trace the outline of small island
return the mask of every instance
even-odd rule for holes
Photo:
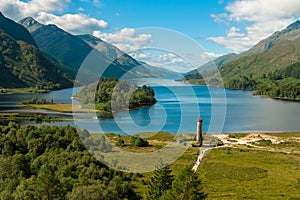
[[[74,96],[75,99],[82,103],[81,108],[84,109],[94,109],[98,111],[111,112],[118,112],[128,110],[136,109],[147,106],[150,106],[156,103],[155,94],[153,89],[149,86],[144,85],[140,87],[136,85],[131,85],[127,82],[123,80],[119,80],[116,78],[102,78],[97,82],[84,87],[76,94]]]

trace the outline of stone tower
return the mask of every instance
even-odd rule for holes
[[[198,118],[197,122],[197,126],[196,139],[196,143],[200,145],[198,146],[202,146],[203,141],[202,134],[202,122],[203,122],[202,118]]]

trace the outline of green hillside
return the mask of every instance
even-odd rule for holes
[[[89,53],[91,52],[92,48],[87,44],[79,38],[68,33],[54,25],[45,25],[41,24],[32,18],[28,17],[20,21],[19,23],[29,30],[32,36],[36,42],[40,50],[54,58],[59,62],[62,70],[70,75],[70,76],[75,77],[77,71],[81,64]]]
[[[26,43],[22,41],[17,41],[15,40],[4,32],[0,30],[0,44],[1,42],[0,51],[0,67],[1,71],[0,80],[0,87],[5,88],[20,88],[33,87],[39,89],[44,89],[48,90],[68,87],[72,87],[72,82],[67,79],[52,63],[48,61],[40,51],[34,46]]]
[[[7,18],[0,12],[0,30],[2,30],[9,35],[14,39],[18,41],[20,40],[32,45],[37,46],[35,42],[29,32],[21,25],[16,23],[12,20]]]
[[[185,76],[189,77],[189,76],[194,74],[198,72],[199,71],[207,71],[212,70],[216,68],[218,68],[227,63],[237,58],[237,54],[233,53],[230,53],[217,58],[201,66],[197,69],[191,71],[185,74]]]
[[[223,79],[224,85],[226,88],[247,90],[257,90],[255,94],[264,95],[277,98],[296,100],[300,100],[300,64],[300,22],[296,22],[282,31],[274,33],[273,35],[259,43],[251,49],[238,55],[237,58],[232,61],[222,65],[219,69]],[[203,84],[202,76],[205,75],[208,77],[208,84],[218,86],[222,85],[220,81],[216,81],[216,75],[208,72],[201,74],[197,72],[188,74],[186,77],[190,82]]]

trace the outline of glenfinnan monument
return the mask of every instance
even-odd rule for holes
[[[200,146],[202,146],[203,142],[202,129],[202,122],[203,122],[202,118],[198,118],[197,125],[196,139],[196,143]]]

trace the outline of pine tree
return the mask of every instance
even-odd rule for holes
[[[156,200],[160,198],[166,191],[171,189],[174,178],[172,174],[171,175],[172,170],[168,167],[170,166],[165,166],[165,163],[164,165],[160,159],[159,162],[157,166],[155,172],[154,170],[154,175],[151,179],[149,183],[148,188],[147,199],[152,200]]]
[[[201,182],[198,178],[194,171],[193,171],[191,167],[188,166],[182,169],[182,170],[175,178],[172,185],[172,188],[168,193],[165,198],[165,199],[170,200],[193,200],[197,199],[198,200],[205,199],[207,195],[202,191]]]

